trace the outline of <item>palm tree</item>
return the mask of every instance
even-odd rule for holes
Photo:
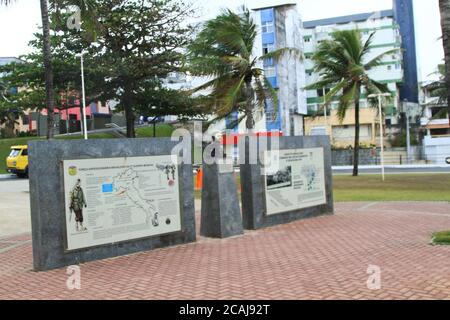
[[[437,98],[437,101],[432,105],[441,107],[447,105],[448,93],[448,88],[446,82],[446,68],[445,64],[438,64],[438,70],[432,75],[438,75],[439,79],[427,85],[426,87],[429,92],[431,97]],[[434,119],[442,119],[448,117],[448,108],[443,108],[433,116]]]
[[[448,88],[445,81],[446,77],[446,68],[445,64],[439,64],[438,66],[438,70],[432,74],[434,75],[438,75],[439,79],[433,82],[428,85],[428,89],[431,97],[437,97],[438,99],[437,104],[442,105],[447,104],[448,94]]]
[[[369,53],[371,44],[375,33],[372,33],[363,44],[361,33],[357,30],[343,30],[332,33],[332,39],[321,42],[316,52],[312,58],[315,64],[314,70],[321,75],[319,81],[306,87],[307,90],[316,89],[331,88],[324,98],[324,105],[328,104],[339,95],[339,104],[337,112],[339,118],[342,122],[345,117],[347,111],[353,103],[355,110],[355,126],[354,155],[353,159],[354,165],[353,176],[358,176],[359,137],[360,121],[359,117],[360,109],[360,99],[363,88],[367,94],[389,92],[387,85],[379,83],[369,77],[368,71],[375,67],[379,66],[385,56],[398,51],[397,49],[387,51],[377,56],[370,61],[366,61]]]
[[[234,112],[242,112],[241,120],[246,117],[246,129],[254,129],[255,112],[262,110],[267,100],[271,100],[276,108],[278,103],[276,92],[264,75],[264,70],[259,66],[262,62],[271,59],[278,60],[287,53],[300,56],[298,50],[291,48],[279,49],[258,57],[252,55],[256,38],[258,34],[257,27],[251,17],[248,8],[242,7],[241,12],[235,13],[228,9],[224,10],[214,19],[207,21],[194,41],[188,48],[188,69],[192,75],[213,78],[211,80],[193,90],[195,92],[209,90],[210,94],[207,96],[210,110],[217,115],[213,121],[224,118]]]
[[[446,67],[445,76],[446,84],[447,88],[450,88],[450,0],[439,0],[439,5],[441,16],[441,22],[443,42],[444,47],[445,59],[445,63]],[[447,105],[448,109],[449,125],[450,123],[450,90],[447,90]]]

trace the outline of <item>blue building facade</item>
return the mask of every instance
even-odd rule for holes
[[[393,0],[393,7],[395,19],[399,26],[402,40],[404,71],[404,82],[400,89],[400,100],[407,100],[410,102],[418,103],[419,88],[418,87],[417,65],[416,46],[415,36],[414,15],[413,4],[412,0]]]
[[[275,8],[260,9],[262,37],[262,42],[263,54],[272,51],[276,48],[276,36],[275,27],[276,25]],[[280,108],[274,108],[272,101],[266,101],[266,106],[265,110],[266,114],[266,131],[277,130],[281,131],[281,119]],[[278,89],[277,67],[275,61],[272,59],[268,59],[263,62],[265,71],[269,69],[273,70],[273,74],[266,74],[266,77],[274,89]],[[276,111],[279,111],[275,117]]]

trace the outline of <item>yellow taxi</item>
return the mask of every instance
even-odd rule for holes
[[[18,175],[20,177],[28,177],[28,145],[20,145],[18,146],[12,146],[10,153],[6,160],[7,171],[14,174]]]

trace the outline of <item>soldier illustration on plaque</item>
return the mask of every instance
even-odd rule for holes
[[[72,213],[75,215],[76,231],[85,231],[88,229],[83,226],[83,208],[87,208],[87,204],[85,198],[84,193],[81,187],[81,181],[82,180],[78,179],[74,187],[70,193],[70,212],[69,221],[71,221]]]
[[[166,175],[168,184],[169,186],[173,186],[175,182],[176,179],[175,174],[176,170],[176,166],[172,164],[173,165],[157,165],[157,168],[161,171]]]

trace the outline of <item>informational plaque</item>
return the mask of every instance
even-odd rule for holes
[[[157,156],[112,158],[77,160],[63,160],[65,208],[67,239],[67,250],[72,250],[165,234],[180,231],[181,227],[179,181],[178,167],[172,163],[171,155]]]
[[[326,204],[325,176],[324,163],[324,155],[323,148],[313,148],[311,149],[295,149],[271,151],[265,151],[264,155],[265,161],[265,195],[267,215],[272,215],[320,205]]]

